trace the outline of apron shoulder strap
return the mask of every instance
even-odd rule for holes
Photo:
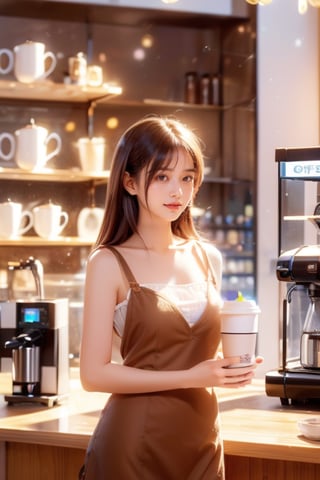
[[[217,286],[216,275],[214,271],[213,267],[209,258],[206,250],[200,241],[196,241],[194,250],[196,255],[199,260],[204,266],[206,273],[207,271],[208,278],[211,278],[213,283],[216,288]]]
[[[117,259],[120,266],[129,284],[130,288],[136,291],[140,291],[140,287],[135,278],[131,270],[123,256],[120,253],[114,246],[109,245],[105,247],[107,248],[114,254]]]

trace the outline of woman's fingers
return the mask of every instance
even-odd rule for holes
[[[239,363],[239,357],[234,357],[231,364],[229,361],[227,369],[225,366],[223,369],[223,376],[224,374],[223,382],[223,386],[227,386],[234,387],[243,386],[247,384],[251,383],[253,377],[255,372],[256,365],[254,364],[250,366],[242,367],[232,367],[232,364],[235,364]],[[224,360],[230,360],[229,358]]]
[[[227,367],[230,366],[230,367],[235,364],[241,364],[241,357],[239,356],[234,356],[236,357],[218,358],[218,359],[223,367]],[[256,368],[256,366],[261,364],[264,360],[263,357],[259,356],[258,355],[255,359],[253,365],[252,363],[252,367]],[[245,368],[243,367],[238,367],[241,368]]]
[[[230,369],[226,375],[225,374],[224,382],[224,386],[236,387],[251,383],[254,372],[251,370],[244,373],[236,372],[235,371],[236,370],[241,370],[236,368],[234,369]],[[235,370],[233,371],[235,372],[231,372],[231,370]]]

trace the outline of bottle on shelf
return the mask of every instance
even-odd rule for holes
[[[244,208],[244,225],[246,228],[244,232],[244,250],[248,251],[252,251],[253,249],[253,221],[254,211],[252,201],[252,195],[249,189],[246,193],[245,197]]]
[[[204,105],[208,105],[212,104],[212,90],[210,86],[211,78],[209,73],[203,73],[200,79],[200,103]]]
[[[211,77],[211,94],[212,104],[218,106],[223,104],[222,93],[222,78],[220,74],[217,74]]]
[[[195,104],[199,103],[199,78],[197,73],[195,72],[187,72],[185,75],[185,86],[184,97],[185,103]]]

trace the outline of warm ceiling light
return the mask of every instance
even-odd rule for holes
[[[252,5],[266,5],[271,3],[273,1],[271,0],[246,0],[247,2],[248,3]]]
[[[162,3],[168,4],[175,3],[176,3],[180,0],[162,0]]]
[[[308,8],[308,0],[299,0],[298,3],[298,10],[299,14],[305,14]]]
[[[298,0],[298,11],[301,15],[302,14],[306,13],[309,4],[313,7],[320,7],[320,0]],[[273,2],[271,1],[273,0],[246,0],[247,3],[253,5],[267,5]]]

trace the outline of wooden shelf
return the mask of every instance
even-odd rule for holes
[[[26,84],[15,81],[5,80],[0,80],[0,97],[5,99],[34,100],[57,102],[85,103],[95,101],[106,101],[116,96],[121,95],[123,89],[119,86],[105,83],[100,87],[95,87],[75,85],[60,84],[47,80]]]
[[[181,101],[176,101],[166,100],[154,98],[144,98],[141,100],[132,100],[121,97],[119,98],[113,98],[107,103],[114,105],[126,107],[138,107],[155,106],[161,108],[169,107],[177,109],[198,110],[204,111],[205,110],[212,111],[221,112],[235,108],[243,107],[247,109],[252,109],[256,99],[246,99],[240,102],[237,102],[225,105],[202,104],[198,103],[194,104]]]
[[[28,171],[17,168],[6,168],[0,167],[0,180],[10,180],[33,181],[65,182],[83,182],[92,180],[96,183],[107,183],[109,177],[110,171],[108,170],[101,172],[87,172],[76,169],[72,170],[54,169],[45,168],[40,170],[36,170]]]
[[[0,239],[0,246],[20,246],[24,247],[43,246],[91,246],[94,242],[91,240],[85,239],[78,237],[65,237],[61,236],[56,238],[47,240],[43,238],[36,236],[23,236],[13,239]]]
[[[182,108],[202,110],[214,110],[219,111],[223,110],[223,107],[218,105],[209,105],[197,103],[195,104],[183,102],[175,101],[171,101],[156,99],[144,98],[142,104],[144,105],[148,105],[160,107],[167,107]]]
[[[4,99],[48,101],[53,102],[83,103],[98,102],[99,104],[110,103],[121,106],[141,107],[150,106],[178,108],[183,108],[193,110],[225,111],[237,107],[243,107],[252,109],[256,99],[246,99],[242,101],[226,105],[211,105],[186,103],[181,101],[171,101],[154,98],[145,98],[141,100],[129,100],[124,98],[118,99],[122,94],[123,90],[118,84],[106,83],[99,87],[91,87],[87,85],[82,86],[78,85],[70,85],[62,83],[55,83],[49,80],[40,81],[29,84],[21,83],[14,80],[0,80],[0,98]]]

